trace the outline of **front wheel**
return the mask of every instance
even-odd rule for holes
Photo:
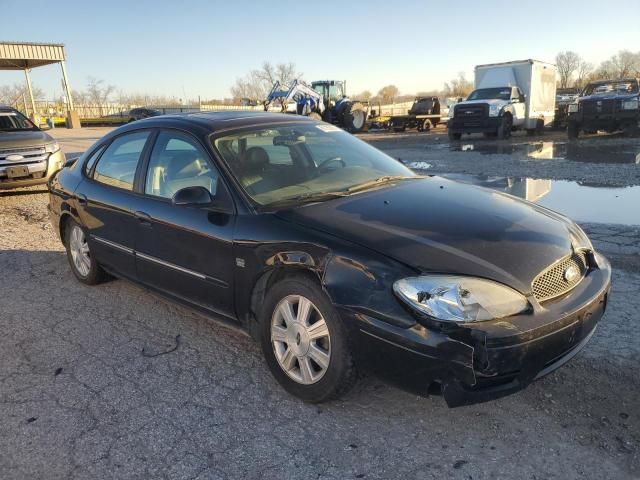
[[[574,140],[578,138],[579,137],[580,129],[578,125],[576,123],[570,122],[567,127],[567,133],[568,137],[570,140]]]
[[[73,220],[68,220],[65,231],[65,245],[67,253],[67,257],[72,271],[78,280],[88,285],[95,285],[104,281],[107,277],[105,273],[96,261],[91,252],[87,241],[87,237],[83,228],[78,223]]]
[[[462,134],[460,133],[455,133],[449,130],[448,132],[448,136],[450,141],[459,141],[461,138]]]
[[[347,392],[355,383],[357,376],[355,364],[349,347],[348,332],[328,298],[316,284],[305,277],[297,277],[283,280],[270,289],[261,308],[259,318],[262,331],[261,336],[262,349],[271,372],[281,385],[290,393],[307,402],[318,403],[338,398]]]
[[[513,124],[512,118],[510,114],[505,114],[502,118],[499,126],[497,131],[497,135],[499,139],[507,139],[511,136],[511,132]]]

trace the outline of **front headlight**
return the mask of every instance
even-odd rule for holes
[[[525,297],[511,288],[493,281],[472,277],[445,275],[427,275],[416,277],[409,277],[396,281],[393,286],[394,291],[398,297],[416,310],[441,321],[464,322],[473,322],[507,317],[527,310],[529,305]]]
[[[628,100],[622,102],[622,109],[625,110],[634,110],[639,108],[639,102],[637,98],[636,99]]]
[[[491,104],[489,107],[489,115],[490,117],[494,117],[499,116],[502,106],[500,105],[495,104]]]
[[[453,105],[449,108],[448,117],[450,118],[454,118],[455,111],[455,107]]]
[[[46,144],[45,147],[45,152],[52,153],[54,153],[60,150],[60,148],[58,142],[51,142],[53,143]]]
[[[578,112],[579,108],[579,107],[578,103],[573,103],[568,105],[568,113],[574,113]]]

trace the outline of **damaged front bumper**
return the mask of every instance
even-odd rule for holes
[[[447,329],[439,329],[417,323],[409,328],[396,327],[373,315],[351,310],[341,312],[349,318],[359,333],[357,353],[360,359],[391,380],[420,393],[433,392],[435,385],[450,407],[474,404],[502,397],[522,389],[537,379],[560,367],[578,353],[594,334],[597,324],[605,312],[611,277],[611,267],[604,257],[596,254],[597,268],[592,268],[580,283],[563,297],[540,304],[534,303],[533,313],[513,316],[506,319],[452,326]]]

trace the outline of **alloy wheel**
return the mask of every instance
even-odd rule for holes
[[[271,325],[271,341],[274,352],[279,365],[288,376],[298,383],[308,385],[318,382],[325,374],[329,366],[331,358],[331,346],[329,329],[322,315],[315,305],[306,297],[299,295],[289,295],[282,299],[276,306],[272,316]]]

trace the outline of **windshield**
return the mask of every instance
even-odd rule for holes
[[[418,178],[413,172],[399,162],[355,137],[330,124],[305,122],[247,129],[212,140],[214,145],[246,192],[257,204],[264,205],[286,203],[299,204],[309,201],[323,200],[340,195],[347,195],[361,189],[373,188],[389,182]]]
[[[582,95],[585,96],[608,93],[619,94],[629,94],[638,93],[638,85],[636,82],[628,81],[620,81],[618,82],[612,82],[593,84],[587,85]]]
[[[511,96],[511,88],[507,87],[502,88],[495,88],[479,89],[472,92],[466,100],[480,100],[491,99],[510,100]]]
[[[30,120],[20,113],[15,111],[0,111],[0,131],[26,131],[39,130]]]

